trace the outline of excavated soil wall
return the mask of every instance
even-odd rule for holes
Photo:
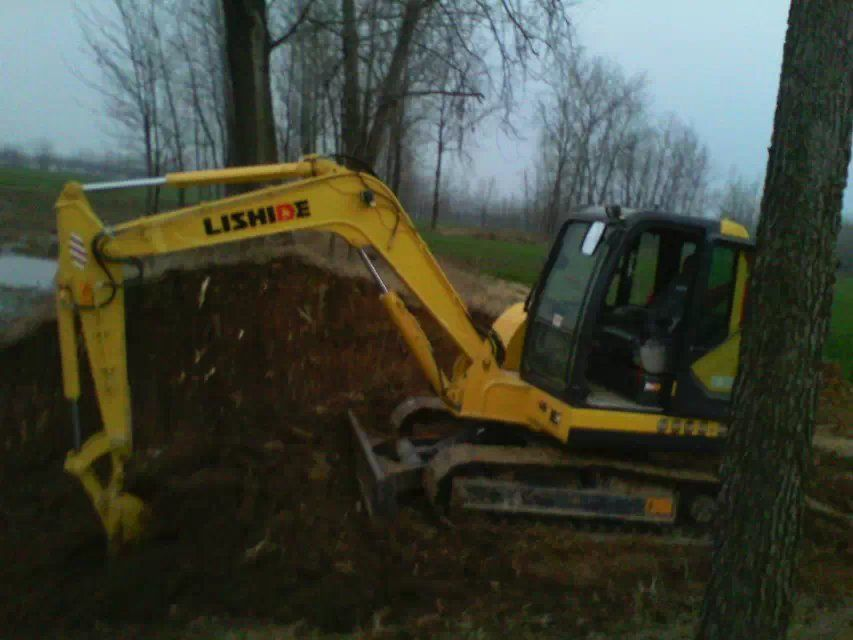
[[[558,523],[475,517],[450,525],[417,502],[386,527],[371,524],[360,509],[345,418],[346,408],[354,408],[365,423],[381,427],[393,406],[406,395],[427,392],[426,384],[379,304],[371,282],[340,277],[287,256],[266,265],[239,265],[172,274],[127,293],[128,345],[137,456],[130,477],[133,489],[153,505],[156,515],[153,538],[131,553],[109,559],[93,511],[77,482],[60,469],[71,440],[67,406],[61,394],[55,326],[51,323],[0,354],[0,638],[55,635],[144,637],[153,628],[189,625],[208,618],[303,621],[305,630],[338,631],[397,629],[399,637],[428,636],[451,629],[532,630],[548,635],[579,634],[623,624],[671,621],[696,611],[710,560],[707,547],[674,547],[631,536],[605,541],[589,539]],[[834,532],[820,530],[806,546],[802,571],[804,593],[827,607],[843,608],[853,580],[850,546]],[[452,345],[427,322],[442,362],[453,358]],[[81,411],[88,429],[98,422],[89,390]]]

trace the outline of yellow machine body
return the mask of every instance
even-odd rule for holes
[[[92,372],[103,428],[69,453],[64,467],[81,481],[101,519],[111,545],[118,546],[134,541],[144,532],[145,508],[139,499],[123,491],[124,466],[132,451],[131,407],[125,341],[124,264],[137,258],[308,229],[327,231],[339,235],[355,248],[370,247],[384,259],[458,347],[460,354],[452,372],[441,372],[422,326],[393,291],[384,291],[379,298],[416,358],[436,394],[454,415],[522,426],[567,442],[573,429],[582,428],[607,433],[653,434],[677,433],[715,438],[725,430],[721,423],[708,420],[692,420],[646,412],[611,410],[574,406],[523,380],[520,371],[528,320],[524,305],[511,306],[493,325],[496,338],[480,335],[465,307],[392,191],[373,175],[355,172],[326,159],[310,156],[296,163],[166,175],[165,184],[177,187],[224,183],[290,180],[281,184],[105,228],[93,211],[80,183],[68,183],[57,202],[60,253],[57,280],[57,307],[65,397],[75,405],[80,393],[77,322]],[[736,324],[732,324],[733,339],[695,365],[695,374],[713,387],[713,378],[732,374],[736,365]],[[111,476],[105,481],[96,474],[93,465],[103,455],[111,459]],[[742,228],[731,227],[737,236]]]

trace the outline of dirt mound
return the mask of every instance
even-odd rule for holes
[[[101,532],[82,489],[60,470],[70,440],[67,409],[61,395],[55,327],[48,325],[0,356],[0,637],[66,633],[142,637],[159,626],[196,625],[211,618],[256,619],[286,624],[304,620],[304,632],[396,629],[400,637],[431,637],[439,632],[490,631],[500,637],[533,631],[546,637],[606,629],[615,624],[663,623],[696,610],[709,563],[706,547],[667,547],[643,539],[591,540],[559,524],[473,517],[448,527],[420,504],[404,509],[399,521],[384,528],[371,525],[359,508],[344,412],[352,406],[366,424],[383,424],[391,408],[406,395],[427,391],[422,378],[379,304],[372,283],[339,277],[288,256],[267,265],[239,265],[171,275],[128,293],[128,339],[137,457],[130,477],[136,491],[150,500],[157,514],[156,536],[133,553],[107,561]],[[853,578],[850,546],[826,532],[807,544],[802,564],[803,590],[827,607],[844,607]],[[438,357],[446,362],[453,354],[448,339],[436,338]],[[85,425],[96,424],[95,409],[89,401],[82,406]]]

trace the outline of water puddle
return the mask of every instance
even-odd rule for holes
[[[56,261],[17,254],[6,253],[0,255],[0,347],[19,338],[26,333],[28,327],[33,326],[51,312],[53,283],[56,270]]]
[[[30,289],[49,290],[53,288],[53,281],[56,271],[56,260],[46,259],[14,254],[1,254],[0,259],[0,287],[20,289]]]

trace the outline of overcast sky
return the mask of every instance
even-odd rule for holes
[[[752,179],[763,175],[771,133],[789,2],[780,0],[585,0],[573,11],[580,41],[591,54],[603,56],[619,63],[628,74],[645,73],[654,110],[662,115],[672,113],[695,128],[710,148],[715,178],[723,180],[732,168]],[[46,138],[61,152],[83,149],[105,150],[118,143],[109,136],[110,126],[99,109],[98,98],[78,77],[95,77],[96,71],[84,53],[82,39],[74,17],[74,0],[0,0],[0,143],[26,144]],[[494,126],[481,129],[473,155],[475,172],[480,178],[496,174],[504,191],[520,187],[520,171],[534,162],[536,138],[532,122],[527,117],[536,101],[535,91],[529,90],[519,117],[519,130],[531,132],[524,140],[509,139]]]
[[[732,168],[751,179],[763,176],[771,133],[787,18],[788,2],[782,0],[585,0],[573,11],[580,43],[589,53],[617,62],[628,75],[645,74],[653,112],[662,116],[671,113],[695,128],[710,150],[715,178],[725,180]],[[533,132],[523,144],[493,135],[483,144],[496,152],[483,154],[485,161],[494,166],[531,162],[537,135]],[[537,97],[531,93],[528,97],[531,108]]]

